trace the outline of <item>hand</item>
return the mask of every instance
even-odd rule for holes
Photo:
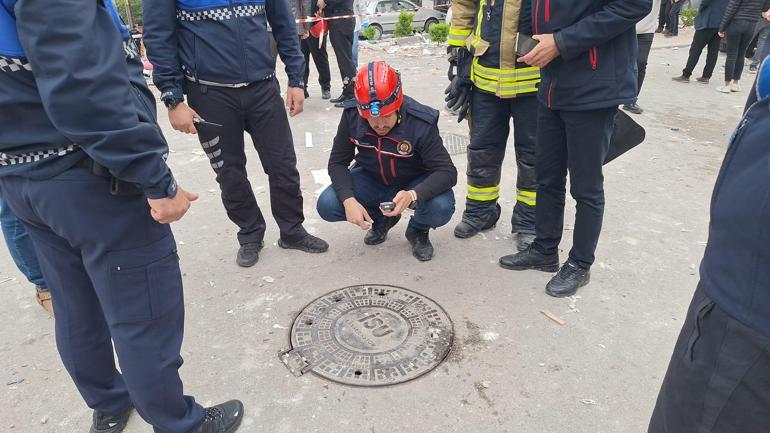
[[[309,31],[306,30],[301,37],[303,40],[308,38],[310,35]]]
[[[400,215],[405,209],[411,205],[413,196],[409,191],[402,190],[398,192],[392,201],[395,203],[395,207],[392,211],[388,212],[383,212],[383,215],[387,217],[394,217]]]
[[[319,11],[321,11],[325,8],[326,4],[324,0],[318,0],[317,3],[317,7]]]
[[[462,48],[448,50],[450,66],[448,73],[450,84],[444,92],[447,95],[445,99],[447,109],[457,113],[458,117],[458,123],[465,119],[470,107],[473,84],[470,78],[470,71],[473,58],[466,48]],[[452,71],[456,67],[456,74]]]
[[[151,209],[151,215],[153,219],[162,224],[168,224],[172,222],[180,220],[191,206],[191,202],[198,199],[198,194],[188,192],[178,186],[176,195],[172,198],[152,199],[147,199]]]
[[[191,134],[196,134],[197,130],[192,119],[198,118],[204,120],[184,102],[180,102],[175,108],[169,110],[168,113],[169,119],[172,126],[175,130]]]
[[[286,102],[286,107],[289,112],[289,116],[293,117],[299,114],[303,111],[304,101],[304,89],[297,87],[288,87],[287,91]]]
[[[352,197],[345,200],[343,203],[344,209],[345,207],[346,220],[351,223],[358,226],[363,230],[367,230],[371,228],[373,221],[366,210],[355,198]]]
[[[545,67],[556,58],[561,55],[553,34],[543,34],[541,35],[534,35],[533,39],[540,41],[528,54],[519,58],[519,61],[523,62],[531,66],[535,66],[541,68]]]
[[[721,38],[725,38],[726,36],[726,32],[718,32],[718,36]]]

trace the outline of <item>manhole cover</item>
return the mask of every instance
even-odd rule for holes
[[[327,379],[344,384],[362,386],[379,386],[396,384],[414,379],[430,371],[442,362],[450,351],[453,338],[452,323],[446,312],[431,299],[404,288],[384,285],[364,285],[344,288],[327,294],[311,303],[297,317],[291,329],[291,350],[281,355],[282,360],[294,374],[299,375],[309,371]]]
[[[467,150],[469,143],[469,137],[452,133],[446,133],[443,137],[444,145],[450,155],[454,155],[465,154]]]

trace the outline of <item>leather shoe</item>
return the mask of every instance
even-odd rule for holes
[[[329,247],[329,244],[323,240],[310,234],[308,234],[298,241],[290,242],[279,237],[278,244],[281,248],[288,249],[294,249],[309,253],[322,253],[327,251]]]
[[[328,100],[332,97],[331,96],[330,90],[326,89],[322,89],[322,99],[324,100]]]
[[[339,97],[331,99],[330,100],[331,103],[338,103],[351,99],[351,96],[347,95],[343,93]]]
[[[423,231],[408,227],[406,231],[406,237],[412,248],[413,256],[420,261],[428,261],[432,259],[434,251],[434,249],[429,239],[429,230]]]
[[[518,253],[501,257],[499,261],[500,266],[506,269],[513,270],[526,270],[530,269],[548,272],[556,272],[559,268],[559,262],[558,253],[547,255],[542,254],[530,246],[530,247],[523,251]]]
[[[386,240],[388,231],[399,222],[401,215],[394,217],[385,217],[378,220],[373,223],[372,227],[365,236],[364,241],[365,245],[377,245],[382,243]]]
[[[546,287],[546,293],[551,296],[560,298],[574,295],[580,287],[587,285],[590,280],[590,270],[582,267],[570,260],[568,260],[561,268],[557,274],[550,280]]]

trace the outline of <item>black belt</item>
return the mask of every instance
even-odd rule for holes
[[[76,163],[73,167],[85,168],[89,170],[91,174],[101,177],[110,179],[110,193],[115,196],[134,196],[143,195],[144,193],[140,185],[120,180],[114,177],[107,168],[98,163],[89,157],[85,157]]]

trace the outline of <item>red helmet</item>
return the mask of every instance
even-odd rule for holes
[[[357,74],[355,84],[355,95],[358,105],[359,114],[366,119],[382,116],[386,116],[399,110],[403,102],[403,96],[402,85],[399,73],[385,62],[378,60],[360,68]]]

